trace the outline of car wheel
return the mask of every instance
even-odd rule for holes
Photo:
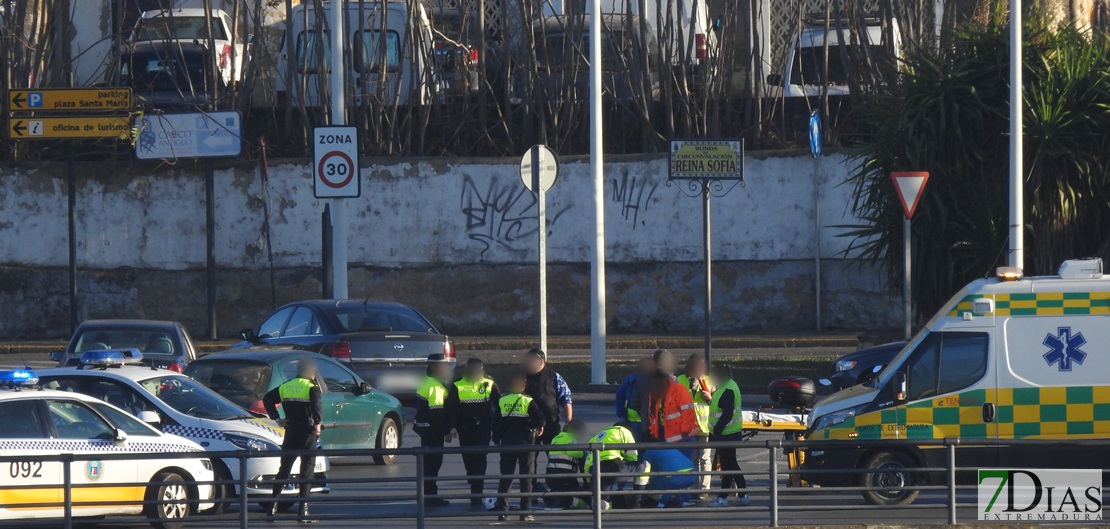
[[[868,457],[861,468],[876,472],[860,474],[861,486],[869,489],[861,491],[862,496],[871,505],[907,505],[913,503],[920,491],[908,489],[917,485],[919,480],[919,475],[906,469],[918,466],[913,459],[901,452],[880,452]]]
[[[394,450],[400,447],[401,434],[396,422],[391,418],[386,417],[381,424],[377,438],[376,448],[384,450]],[[377,465],[390,465],[394,463],[396,459],[396,453],[385,454],[374,456],[374,460]]]
[[[218,515],[227,513],[231,505],[230,501],[236,499],[235,486],[230,484],[223,485],[214,485],[213,490],[213,496],[216,503],[211,509],[204,511],[204,514],[211,514]],[[229,470],[221,463],[217,461],[213,461],[215,481],[228,481],[232,479]]]
[[[144,506],[144,513],[155,529],[179,529],[190,514],[190,492],[182,477],[175,473],[167,472],[157,475],[151,482],[147,489],[145,499],[148,503]]]

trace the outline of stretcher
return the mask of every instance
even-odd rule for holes
[[[808,414],[774,409],[762,410],[744,410],[743,415],[743,424],[742,439],[746,441],[760,433],[782,433],[784,440],[801,440],[807,427]],[[799,469],[803,461],[803,452],[797,449],[785,450],[790,470]],[[791,474],[788,480],[789,486],[799,486],[803,485],[798,474]]]

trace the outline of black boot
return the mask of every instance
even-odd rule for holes
[[[317,522],[310,517],[309,508],[308,502],[302,502],[300,508],[298,519],[299,522],[303,524],[311,524]]]

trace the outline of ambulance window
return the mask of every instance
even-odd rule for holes
[[[83,404],[69,401],[48,401],[48,408],[50,417],[55,427],[58,439],[97,439],[110,440],[115,438],[115,429],[94,412]]]
[[[940,364],[940,376],[938,394],[950,393],[967,388],[982,378],[986,371],[988,338],[986,334],[978,333],[944,333],[943,337]]]
[[[0,402],[0,424],[5,425],[0,430],[0,438],[7,439],[41,439],[46,437],[41,425],[40,408],[33,401],[19,400],[10,401]]]
[[[937,379],[937,367],[940,342],[940,337],[935,334],[926,338],[917,348],[913,354],[913,359],[907,370],[908,378],[908,401],[914,401],[936,395]]]

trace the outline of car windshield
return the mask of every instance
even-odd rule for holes
[[[175,410],[190,416],[204,419],[223,420],[228,420],[253,417],[245,410],[196,381],[187,377],[169,375],[144,380],[140,383],[147,391]]]
[[[185,374],[242,407],[251,409],[256,402],[261,400],[268,389],[271,379],[272,369],[270,365],[252,361],[231,359],[225,360],[208,359],[191,363],[186,370]]]
[[[145,330],[117,328],[95,328],[83,331],[78,335],[74,343],[74,352],[79,353],[95,350],[118,349],[138,349],[144,356],[151,355],[160,355],[169,356],[176,355],[182,349],[176,334],[166,330]]]
[[[820,86],[824,68],[825,46],[801,47],[795,55],[791,80],[793,85]],[[844,56],[837,45],[833,45],[829,47],[828,60],[828,84],[835,86],[847,85],[852,71],[844,61]],[[868,46],[871,59],[877,64],[883,64],[889,57],[885,47],[877,45]]]
[[[191,94],[205,91],[206,69],[206,60],[202,53],[187,53],[181,50],[147,50],[135,51],[129,56],[123,56],[120,67],[121,84],[128,86],[139,92],[178,92],[184,94]]]
[[[190,41],[197,40],[206,41],[208,37],[204,23],[204,17],[182,16],[174,16],[170,15],[144,19],[140,21],[135,37],[136,41],[189,40]],[[229,40],[218,18],[212,17],[212,36],[214,40]]]
[[[338,308],[331,314],[337,320],[342,332],[433,332],[433,326],[418,313],[405,307],[387,309],[383,308],[354,306]]]

